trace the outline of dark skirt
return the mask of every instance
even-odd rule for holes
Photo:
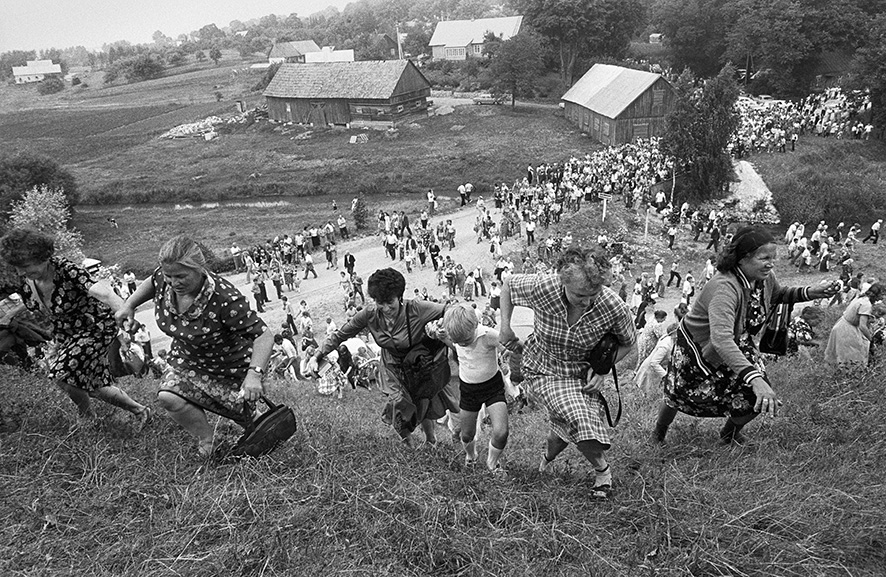
[[[678,332],[669,370],[664,380],[665,403],[683,413],[698,417],[719,417],[723,416],[740,417],[753,413],[756,397],[751,387],[747,385],[727,366],[713,367],[702,358],[700,349],[689,338],[682,324]],[[744,334],[738,346],[749,361],[763,373],[764,369],[760,354],[749,335]]]

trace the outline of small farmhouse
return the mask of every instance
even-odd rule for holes
[[[513,17],[482,18],[471,20],[456,20],[439,22],[429,43],[433,59],[458,60],[464,60],[470,57],[478,57],[482,55],[485,35],[490,32],[504,40],[518,34],[522,24],[523,16],[511,16]]]
[[[407,60],[336,62],[297,65],[284,63],[264,92],[268,104],[269,118],[279,122],[290,122],[320,126],[333,125],[356,126],[394,126],[408,119],[427,115],[430,84],[414,64]]]
[[[61,76],[61,68],[60,64],[53,64],[51,60],[36,60],[32,61],[26,61],[26,66],[13,66],[12,68],[15,84],[22,84],[38,82],[43,80],[48,76],[56,75]]]
[[[306,53],[321,52],[320,47],[311,39],[306,41],[279,42],[274,45],[269,53],[268,58],[268,63],[304,63]]]
[[[663,135],[665,128],[665,116],[674,107],[675,95],[673,87],[661,75],[610,65],[596,64],[563,95],[565,117],[594,139],[606,145],[620,145],[637,139]]]

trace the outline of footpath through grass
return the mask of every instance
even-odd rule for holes
[[[482,468],[464,469],[461,449],[440,426],[438,447],[403,448],[379,419],[384,398],[376,391],[347,391],[342,401],[318,396],[310,384],[268,383],[272,397],[295,406],[301,428],[293,439],[272,456],[255,462],[202,464],[194,460],[194,443],[164,416],[137,436],[127,415],[101,407],[98,427],[68,433],[74,407],[44,380],[3,368],[4,412],[20,422],[20,430],[0,436],[0,520],[0,572],[13,575],[526,575],[700,575],[881,576],[886,565],[886,519],[883,515],[886,438],[882,398],[883,368],[857,373],[836,372],[821,363],[821,347],[812,351],[812,362],[783,358],[768,370],[786,405],[778,419],[758,419],[747,428],[753,444],[744,448],[723,448],[716,443],[720,420],[677,417],[664,450],[646,445],[658,399],[624,383],[625,418],[615,433],[611,455],[616,483],[615,498],[603,503],[588,500],[589,467],[572,447],[559,459],[553,476],[536,472],[547,427],[543,410],[512,415],[506,481],[489,476]],[[560,224],[587,239],[598,229],[598,207],[591,206]],[[122,385],[139,400],[152,401],[157,382],[129,379]],[[884,274],[878,247],[862,246],[859,259],[872,275]],[[779,276],[784,282],[817,282],[820,275],[797,276],[780,261]],[[613,207],[612,228],[632,227],[630,217]],[[225,422],[219,424],[219,437],[232,443],[238,432]],[[654,236],[645,244],[651,256],[662,241]],[[821,326],[818,335],[825,340],[829,326]],[[643,251],[637,264],[648,264]]]

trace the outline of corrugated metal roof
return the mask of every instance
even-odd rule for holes
[[[519,33],[522,24],[523,16],[511,16],[513,17],[482,18],[471,20],[455,20],[438,22],[428,46],[443,46],[464,47],[469,45],[482,43],[486,32],[490,31],[506,40]]]
[[[391,60],[386,61],[331,62],[327,63],[283,64],[263,93],[266,97],[297,98],[387,99],[392,96],[401,77],[408,65],[414,67],[408,60]],[[416,69],[416,73],[421,76],[420,72]]]
[[[318,52],[322,49],[312,40],[302,41],[281,42],[274,45],[269,54],[269,58],[284,58],[297,57],[310,52]]]
[[[610,65],[596,64],[563,95],[562,100],[580,105],[609,118],[616,118],[633,102],[661,77],[662,75]]]

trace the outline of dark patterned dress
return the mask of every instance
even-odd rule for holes
[[[155,313],[158,327],[173,339],[167,361],[169,366],[163,376],[160,391],[172,393],[204,409],[230,419],[244,426],[248,423],[249,415],[239,394],[250,364],[254,340],[268,328],[251,308],[245,298],[233,284],[211,272],[207,274],[202,288],[189,309],[182,314],[175,310],[175,294],[158,267],[153,274]]]
[[[56,346],[55,350],[49,357],[49,374],[50,378],[86,391],[94,391],[100,388],[113,385],[114,379],[109,371],[108,349],[118,333],[112,309],[89,294],[89,289],[96,283],[86,270],[63,258],[51,257],[50,262],[55,269],[54,287],[46,308],[39,302],[39,296],[34,294],[29,283],[25,283],[19,290],[25,305],[31,311],[43,310],[50,318]]]
[[[681,322],[677,335],[676,345],[671,359],[671,367],[664,381],[665,403],[683,413],[698,417],[714,417],[725,416],[740,417],[753,413],[756,400],[752,387],[748,385],[726,366],[714,367],[705,361],[698,346],[694,342]],[[766,323],[766,315],[762,305],[762,284],[758,284],[754,289],[748,302],[744,330],[737,345],[752,365],[765,375],[765,368],[761,354],[752,339]]]

